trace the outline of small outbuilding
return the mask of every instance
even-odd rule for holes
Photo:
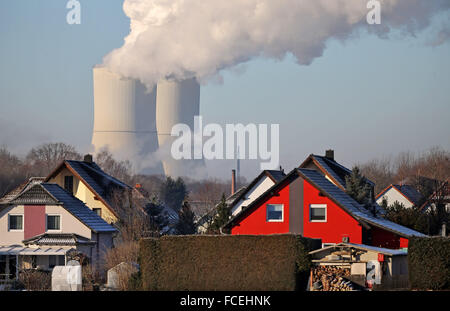
[[[395,250],[370,246],[361,244],[345,243],[340,243],[335,245],[330,246],[310,252],[313,268],[311,272],[310,290],[330,290],[343,288],[344,289],[348,288],[347,284],[353,283],[364,288],[370,288],[377,290],[409,289],[407,250]],[[341,285],[339,286],[332,286],[335,284]]]

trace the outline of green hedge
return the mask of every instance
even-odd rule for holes
[[[410,282],[412,289],[430,290],[435,290],[450,289],[450,238],[438,237],[431,237],[427,238],[411,238],[409,241],[408,254],[409,274]]]
[[[247,235],[195,236],[168,236],[157,239],[153,238],[140,240],[140,261],[142,284],[142,290],[288,290],[305,290],[311,263],[308,255],[308,251],[319,248],[322,241],[304,238],[298,235],[269,235],[251,236]]]

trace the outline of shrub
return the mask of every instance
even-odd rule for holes
[[[306,281],[311,262],[307,251],[320,247],[320,240],[314,240],[303,238],[298,235],[284,234],[286,235],[270,235],[252,236],[246,235],[228,236],[166,236],[159,239],[144,239],[140,241],[140,264],[143,290],[289,290],[306,289]]]
[[[139,246],[138,242],[131,241],[129,242],[124,242],[111,249],[108,250],[105,255],[105,267],[107,270],[112,268],[123,262],[137,262],[139,253]]]
[[[419,238],[415,237],[409,240],[408,258],[409,266],[409,276],[412,289],[431,290],[435,290],[450,289],[450,238],[438,237]]]
[[[107,251],[105,257],[105,269],[108,270],[117,266],[122,263],[137,263],[139,254],[139,246],[138,242],[129,241],[127,242],[123,242],[115,247]],[[125,268],[116,270],[118,274],[118,284],[121,290],[138,290],[136,289],[129,289],[130,280],[133,273],[129,270]]]
[[[128,282],[127,290],[130,291],[138,291],[142,290],[142,280],[140,272],[136,272],[131,275]]]
[[[32,270],[22,270],[19,274],[19,280],[25,289],[29,291],[47,291],[51,290],[51,275],[48,271]]]

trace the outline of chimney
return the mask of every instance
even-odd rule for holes
[[[236,170],[234,169],[232,171],[232,175],[231,190],[231,194],[232,196],[235,192],[236,190]]]
[[[328,149],[330,150],[326,150],[325,155],[325,157],[331,160],[334,160],[334,150],[332,149]]]
[[[93,156],[90,154],[86,154],[84,157],[84,162],[88,163],[92,163],[93,161]]]

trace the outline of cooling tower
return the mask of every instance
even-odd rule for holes
[[[104,147],[108,147],[109,151],[119,160],[130,160],[137,172],[144,173],[162,173],[161,163],[153,163],[152,168],[143,168],[142,163],[148,162],[147,156],[158,149],[155,119],[156,107],[156,91],[148,92],[145,86],[136,80],[126,78],[114,73],[103,67],[95,67],[93,71],[94,91],[94,123],[92,143],[97,151]]]
[[[181,81],[167,80],[161,81],[157,86],[156,123],[159,146],[164,153],[164,157],[162,161],[165,174],[172,177],[189,176],[198,171],[199,168],[203,167],[204,162],[200,160],[176,160],[171,156],[170,151],[172,143],[177,137],[171,137],[171,133],[172,127],[176,124],[183,123],[189,126],[193,133],[194,127],[194,116],[199,115],[200,95],[200,86],[195,78]]]

